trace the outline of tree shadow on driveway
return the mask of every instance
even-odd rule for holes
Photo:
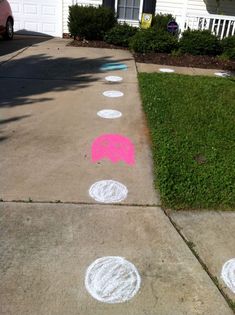
[[[32,115],[17,115],[19,116],[14,116],[4,119],[0,116],[0,143],[6,140],[10,137],[11,137],[13,131],[13,133],[16,131],[12,130],[10,132],[3,127],[10,125],[8,124],[12,123],[17,122],[23,119],[30,117]]]
[[[9,41],[10,40],[4,40],[4,39],[0,37],[0,57],[8,54],[16,52],[23,49],[31,46],[37,44],[47,41],[51,39],[51,37],[34,36],[14,35],[14,39]]]
[[[44,96],[34,98],[51,91],[63,91],[74,90],[84,88],[90,85],[94,82],[102,79],[99,74],[103,72],[100,68],[103,64],[113,62],[124,62],[129,59],[115,60],[111,59],[111,56],[105,56],[93,59],[89,59],[85,57],[76,58],[62,57],[52,57],[45,54],[37,54],[18,59],[14,59],[0,65],[0,107],[10,107],[29,104],[46,102],[52,99]]]
[[[12,122],[15,122],[28,117],[31,115],[22,115],[20,116],[16,116],[6,119],[1,119],[0,117],[0,125],[8,124]]]

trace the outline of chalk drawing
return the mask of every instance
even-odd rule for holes
[[[123,115],[122,114],[120,111],[108,109],[104,109],[98,112],[97,113],[98,116],[102,118],[110,119],[114,119],[119,118]]]
[[[112,62],[114,63],[109,63],[103,64],[100,68],[101,71],[105,71],[118,70],[127,70],[127,68],[128,68],[126,64],[120,63],[116,63]]]
[[[121,135],[117,134],[105,134],[95,139],[92,144],[92,162],[96,162],[102,159],[108,158],[106,159],[108,159],[114,163],[121,161],[121,160],[130,165],[133,165],[135,162],[135,148],[133,144],[130,139]]]
[[[226,77],[230,76],[228,73],[224,72],[215,72],[214,74],[217,76],[222,77]]]
[[[102,180],[95,183],[91,186],[89,190],[89,194],[92,198],[98,202],[107,203],[114,203],[123,201],[127,197],[128,193],[128,191],[126,187],[121,183],[117,181],[111,180]]]
[[[124,258],[116,256],[106,256],[108,257],[103,257],[96,260],[89,266],[86,272],[85,282],[85,286],[87,290],[93,298],[101,302],[112,304],[117,303],[122,303],[127,301],[134,297],[138,291],[140,287],[141,282],[141,278],[135,266]]]
[[[160,68],[159,71],[162,72],[167,73],[171,73],[175,72],[175,70],[167,68]]]
[[[106,76],[105,79],[106,81],[111,82],[119,82],[123,80],[123,78],[119,76]]]
[[[109,90],[111,91],[107,91],[103,92],[103,95],[107,97],[114,98],[121,97],[125,94],[123,92],[119,91],[115,91]]]
[[[221,277],[225,283],[234,294],[235,292],[235,258],[232,258],[225,263],[222,268]]]

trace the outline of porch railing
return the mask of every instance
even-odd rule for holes
[[[210,30],[213,34],[217,35],[221,40],[225,37],[231,36],[235,34],[235,16],[217,15],[191,15],[187,14],[185,18],[182,21],[182,16],[179,25],[180,23],[181,28],[181,32],[189,28],[195,30]]]

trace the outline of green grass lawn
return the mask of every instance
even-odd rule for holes
[[[143,73],[138,75],[143,106],[146,114],[152,138],[152,146],[154,162],[155,183],[160,192],[163,206],[176,209],[202,208],[221,209],[235,209],[235,80],[220,78],[178,75],[174,74],[149,74]]]

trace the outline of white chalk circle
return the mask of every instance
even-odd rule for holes
[[[111,91],[107,91],[103,92],[103,95],[107,97],[114,98],[121,97],[125,94],[120,91],[115,91],[109,90]]]
[[[160,68],[159,71],[162,72],[167,73],[171,73],[175,72],[175,70],[167,68]]]
[[[221,277],[225,283],[234,294],[235,292],[235,258],[228,260],[223,266],[222,268]]]
[[[105,79],[106,81],[111,82],[120,82],[124,79],[122,77],[118,76],[106,76]]]
[[[114,119],[119,118],[123,115],[122,114],[120,111],[108,109],[104,109],[98,112],[97,113],[98,116],[102,118],[109,119]]]
[[[89,190],[89,194],[92,198],[98,202],[107,203],[114,203],[123,201],[127,196],[128,195],[128,191],[126,187],[124,185],[117,181],[111,180],[102,180],[95,183],[91,186]]]
[[[222,77],[229,77],[230,75],[228,73],[224,72],[215,72],[215,74],[214,72],[215,76]]]
[[[124,258],[116,256],[106,256],[108,257],[103,257],[96,260],[88,267],[86,274],[85,281],[85,285],[87,290],[93,298],[99,301],[112,304],[117,303],[122,303],[127,301],[134,297],[140,288],[141,280],[139,273],[135,266]]]

